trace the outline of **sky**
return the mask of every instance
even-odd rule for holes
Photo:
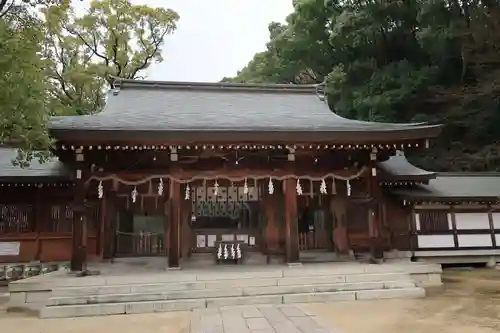
[[[273,21],[284,22],[287,15],[293,11],[292,0],[131,0],[135,4],[145,4],[150,6],[170,8],[176,11],[180,16],[177,31],[172,35],[167,36],[163,50],[163,62],[150,67],[147,71],[147,79],[156,80],[207,82],[218,82],[224,77],[235,76],[238,70],[242,69],[252,58],[255,53],[265,50],[265,44],[269,41],[268,24]],[[74,5],[81,8],[86,5],[88,0]]]

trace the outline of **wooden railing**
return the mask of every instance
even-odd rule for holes
[[[118,232],[116,236],[116,256],[121,257],[148,256],[159,256],[165,254],[164,238],[164,234],[159,234],[147,232],[133,233]]]
[[[299,233],[299,249],[302,250],[328,249],[328,245],[327,232],[323,230],[316,231],[312,231],[301,233]]]

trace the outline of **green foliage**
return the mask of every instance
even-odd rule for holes
[[[287,17],[286,24],[270,23],[270,39],[266,51],[256,54],[247,66],[241,70],[235,78],[224,78],[227,82],[317,83],[327,81],[328,102],[333,111],[349,118],[389,122],[425,121],[446,124],[444,132],[431,152],[426,151],[426,156],[413,156],[415,162],[433,170],[485,170],[500,169],[500,150],[497,143],[500,138],[499,124],[500,62],[500,4],[496,1],[421,0],[387,1],[304,0],[295,2],[294,12]]]
[[[49,155],[51,141],[47,129],[47,121],[51,115],[89,114],[99,112],[104,105],[106,92],[116,78],[138,79],[151,64],[163,61],[161,53],[166,36],[174,32],[179,16],[174,10],[132,4],[129,0],[93,0],[85,14],[77,15],[68,0],[27,0],[4,11],[0,20],[0,71],[3,75],[0,85],[0,112],[1,120],[0,144],[18,145],[21,149],[16,163],[26,166],[33,157],[35,149],[42,160]],[[42,20],[37,16],[35,9],[41,10]]]
[[[161,54],[165,37],[176,29],[176,23],[180,16],[171,9],[154,8],[143,5],[133,5],[129,0],[94,0],[85,14],[80,16],[75,13],[68,0],[61,4],[49,6],[42,9],[46,23],[45,28],[44,54],[51,62],[49,73],[52,85],[51,94],[55,97],[52,109],[55,114],[87,114],[99,112],[103,105],[106,91],[117,77],[131,79],[140,78],[141,73],[152,64],[163,61]]]
[[[0,142],[10,142],[30,152],[36,149],[44,149],[51,143],[47,133],[46,125],[47,115],[47,101],[46,94],[47,82],[44,70],[46,62],[37,55],[42,50],[40,46],[43,36],[39,23],[29,12],[22,8],[12,8],[9,13],[0,20],[0,72],[2,76],[0,83]],[[24,156],[26,161],[33,158],[33,153],[29,153]],[[37,157],[44,158],[46,154],[39,154]]]

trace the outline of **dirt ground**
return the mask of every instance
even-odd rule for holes
[[[359,301],[327,304],[306,304],[301,306],[305,311],[316,316],[321,323],[332,328],[332,332],[347,333],[357,333],[361,332],[380,333],[485,333],[500,332],[500,270],[484,269],[454,269],[445,271],[443,278],[445,285],[443,291],[422,299],[410,300],[384,300],[364,302]],[[0,307],[0,328],[11,333],[86,333],[94,331],[100,331],[104,328],[111,332],[130,333],[149,332],[188,333],[187,329],[190,313],[186,312],[138,315],[42,320],[22,314],[5,313],[5,302]]]
[[[361,302],[353,302],[338,304],[318,304],[304,305],[317,315],[320,320],[332,328],[336,327],[340,332],[347,333],[363,332],[378,333],[481,333],[500,332],[500,270],[477,269],[455,269],[445,270],[443,275],[444,287],[443,291],[422,299],[412,300],[392,300]]]

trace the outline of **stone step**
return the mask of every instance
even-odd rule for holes
[[[162,290],[160,289],[153,291],[149,288],[149,290],[131,293],[126,290],[120,293],[68,296],[53,296],[47,301],[47,306],[75,305],[113,303],[120,303],[146,301],[159,301],[164,300],[189,299],[246,296],[269,295],[300,294],[301,293],[315,293],[380,289],[410,288],[415,287],[415,283],[411,281],[397,280],[393,281],[343,283],[302,285],[288,285],[253,287],[237,287],[220,289],[168,290]]]
[[[150,301],[96,304],[76,305],[51,306],[41,309],[40,314],[40,318],[57,318],[91,316],[132,313],[145,313],[171,311],[182,311],[212,307],[258,304],[271,304],[294,303],[347,301],[375,299],[402,298],[416,298],[425,296],[425,290],[417,287],[409,287],[411,288],[388,289],[375,289],[369,290],[305,293],[278,295],[258,295],[248,296],[226,297],[203,298],[197,299],[185,299]]]
[[[373,282],[396,281],[412,281],[409,274],[401,273],[367,273],[363,274],[333,275],[318,275],[306,277],[302,276],[298,277],[258,278],[219,279],[203,280],[184,282],[147,283],[133,282],[126,284],[99,285],[80,287],[61,287],[53,290],[51,296],[60,297],[112,294],[162,293],[171,291],[196,290],[211,290],[222,289],[226,290],[230,288],[291,286],[327,284]]]

